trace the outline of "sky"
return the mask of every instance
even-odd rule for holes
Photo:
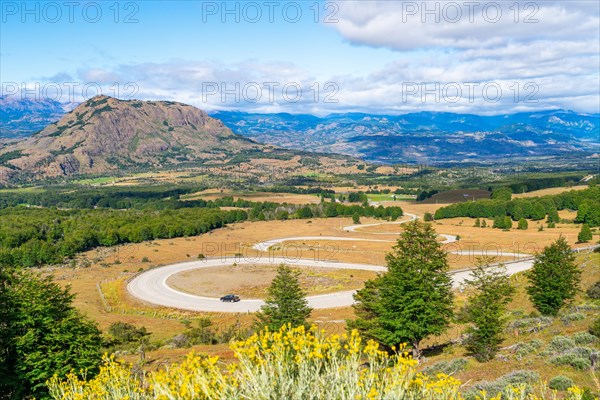
[[[1,94],[13,98],[47,99],[78,102],[100,93],[124,99],[183,101],[209,111],[222,110],[324,114],[352,111],[395,114],[419,111],[444,111],[461,113],[498,114],[559,108],[584,113],[600,113],[600,2],[596,1],[376,1],[269,1],[0,1],[0,68]]]

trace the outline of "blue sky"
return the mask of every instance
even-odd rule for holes
[[[478,8],[469,9],[460,2],[429,2],[426,10],[421,2],[380,1],[304,2],[193,1],[77,2],[29,2],[1,1],[0,68],[3,95],[21,96],[15,85],[29,87],[28,97],[53,97],[61,101],[71,100],[68,86],[77,85],[72,100],[78,101],[99,91],[125,98],[178,100],[207,109],[234,109],[263,112],[306,112],[318,114],[351,111],[399,113],[426,110],[493,114],[528,110],[558,108],[597,113],[599,106],[600,24],[598,2],[506,2],[499,8],[483,1]],[[91,87],[85,94],[80,88]]]

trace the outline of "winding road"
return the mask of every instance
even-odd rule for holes
[[[259,299],[244,299],[236,303],[223,303],[217,298],[205,297],[193,295],[176,290],[168,285],[167,281],[170,276],[185,271],[221,266],[258,264],[276,266],[282,263],[311,267],[377,271],[382,272],[386,270],[385,266],[305,259],[291,259],[280,257],[274,257],[266,253],[254,259],[244,259],[232,257],[224,257],[174,264],[148,270],[136,276],[128,283],[127,290],[131,295],[143,301],[153,304],[168,307],[194,311],[237,313],[258,311],[264,303]],[[352,241],[393,242],[392,240],[370,239],[351,237],[323,236],[303,236],[299,237],[278,238],[256,243],[252,248],[267,253],[271,247],[279,245],[287,241]],[[307,297],[308,305],[315,309],[323,309],[349,306],[353,304],[353,298],[354,290],[345,291]],[[500,253],[499,256],[514,256],[521,260],[504,264],[508,274],[513,274],[530,269],[533,263],[532,258],[529,254],[509,253]],[[390,223],[386,222],[376,224],[354,225],[343,227],[346,232],[360,232],[359,228],[383,225],[402,224],[417,219],[417,215],[405,213],[410,219]],[[471,274],[469,270],[450,271],[454,287],[460,287]],[[470,250],[471,251],[450,251],[455,254],[482,255],[486,252]],[[439,234],[446,239],[440,243],[450,243],[458,241],[455,235]],[[381,233],[361,232],[367,234],[393,234],[391,233]]]

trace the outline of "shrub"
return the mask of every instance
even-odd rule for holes
[[[509,324],[509,328],[514,329],[524,329],[535,332],[538,332],[552,324],[554,318],[546,316],[542,316],[538,317],[533,317],[517,319]]]
[[[200,260],[203,260],[207,257],[203,254],[201,253],[196,257]]]
[[[591,363],[589,359],[589,355],[585,358],[578,354],[574,352],[570,352],[553,357],[550,362],[555,365],[567,365],[571,366],[576,369],[582,370],[586,370],[591,367]]]
[[[112,346],[124,346],[130,344],[138,344],[145,339],[144,338],[150,334],[145,327],[137,327],[132,324],[124,322],[115,322],[109,326],[108,331],[110,338],[107,343]]]
[[[150,262],[149,258],[147,257],[143,257],[141,261],[141,262],[146,263]]]
[[[588,330],[589,333],[597,337],[600,337],[600,318],[596,318],[590,326]]]
[[[548,384],[549,388],[555,390],[564,391],[568,389],[573,386],[574,386],[574,381],[569,378],[562,375],[559,375],[552,378],[551,378]]]
[[[190,346],[190,341],[189,337],[185,334],[181,334],[174,336],[170,341],[171,346],[177,348],[191,347]]]
[[[600,281],[598,281],[588,288],[586,292],[587,296],[593,299],[600,299]]]
[[[511,388],[516,387],[520,388],[522,393],[526,394],[531,392],[531,385],[539,381],[541,377],[536,372],[527,370],[520,370],[516,371],[513,371],[491,382],[487,381],[479,382],[472,386],[474,387],[465,393],[465,399],[470,400],[480,399],[480,392],[483,391],[487,392],[491,396],[497,396],[498,394],[502,394],[502,399],[509,398],[511,397]]]
[[[540,349],[543,345],[542,341],[538,339],[534,339],[531,341],[526,343],[524,342],[517,343],[515,346],[514,352],[518,359],[520,359],[526,355],[533,353]]]
[[[86,381],[71,373],[63,382],[56,376],[48,382],[51,398],[64,400],[89,399],[128,398],[132,400],[171,399],[189,400],[196,399],[248,399],[325,400],[367,399],[396,400],[400,399],[447,400],[460,398],[458,380],[442,374],[434,378],[418,373],[416,360],[401,355],[404,348],[398,349],[400,354],[391,356],[372,341],[364,343],[355,330],[350,335],[326,337],[316,329],[283,327],[279,332],[263,331],[244,341],[233,342],[230,346],[239,362],[227,366],[220,363],[217,357],[198,356],[191,352],[181,363],[159,371],[149,372],[142,377],[132,372],[132,367],[108,357],[103,358],[104,364],[97,376]],[[539,381],[539,375],[531,371],[514,371],[492,382],[477,383],[469,392],[467,399],[475,399],[481,389],[502,394],[502,400],[515,400],[525,398],[529,385]],[[565,399],[580,400],[581,389],[567,395]],[[528,400],[540,400],[532,395]]]
[[[291,400],[376,398],[388,400],[406,398],[430,400],[448,400],[458,398],[460,382],[453,378],[442,375],[433,379],[418,373],[417,361],[398,355],[390,356],[371,341],[365,344],[354,330],[349,336],[337,336],[325,337],[315,329],[307,331],[302,327],[294,328],[284,327],[276,332],[264,331],[251,337],[247,340],[232,343],[231,348],[239,362],[227,368],[220,364],[217,357],[203,357],[190,353],[182,363],[146,375],[143,383],[131,374],[130,368],[107,357],[99,376],[86,382],[70,375],[64,383],[55,378],[49,382],[51,397],[57,399],[70,400],[82,398],[127,398],[141,400],[164,398],[187,400],[196,399],[287,399]]]
[[[436,376],[441,373],[447,375],[452,375],[457,373],[463,371],[468,363],[467,359],[461,358],[456,359],[438,362],[424,369],[423,372],[431,376]]]
[[[578,235],[578,243],[584,243],[589,241],[592,240],[593,236],[589,226],[587,224],[583,224],[581,230]]]
[[[555,336],[549,344],[548,349],[555,352],[563,352],[573,348],[577,345],[573,339],[563,336]]]
[[[582,331],[584,332],[579,332],[573,335],[572,338],[575,342],[578,345],[582,345],[591,344],[597,341],[598,337],[588,332]]]
[[[585,319],[585,314],[577,312],[573,313],[563,315],[560,319],[565,325],[569,325],[573,322],[575,321],[579,321]]]
[[[528,223],[526,219],[523,218],[518,221],[518,229],[521,230],[527,230],[528,228]]]

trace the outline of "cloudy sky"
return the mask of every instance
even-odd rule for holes
[[[600,10],[599,1],[510,1],[506,2],[450,1],[285,1],[128,1],[116,2],[1,1],[0,70],[3,96],[54,99],[74,102],[101,93],[122,98],[174,100],[189,103],[208,110],[235,109],[246,111],[326,114],[334,112],[361,111],[377,113],[401,113],[424,110],[487,114],[560,108],[589,113],[600,112]]]

